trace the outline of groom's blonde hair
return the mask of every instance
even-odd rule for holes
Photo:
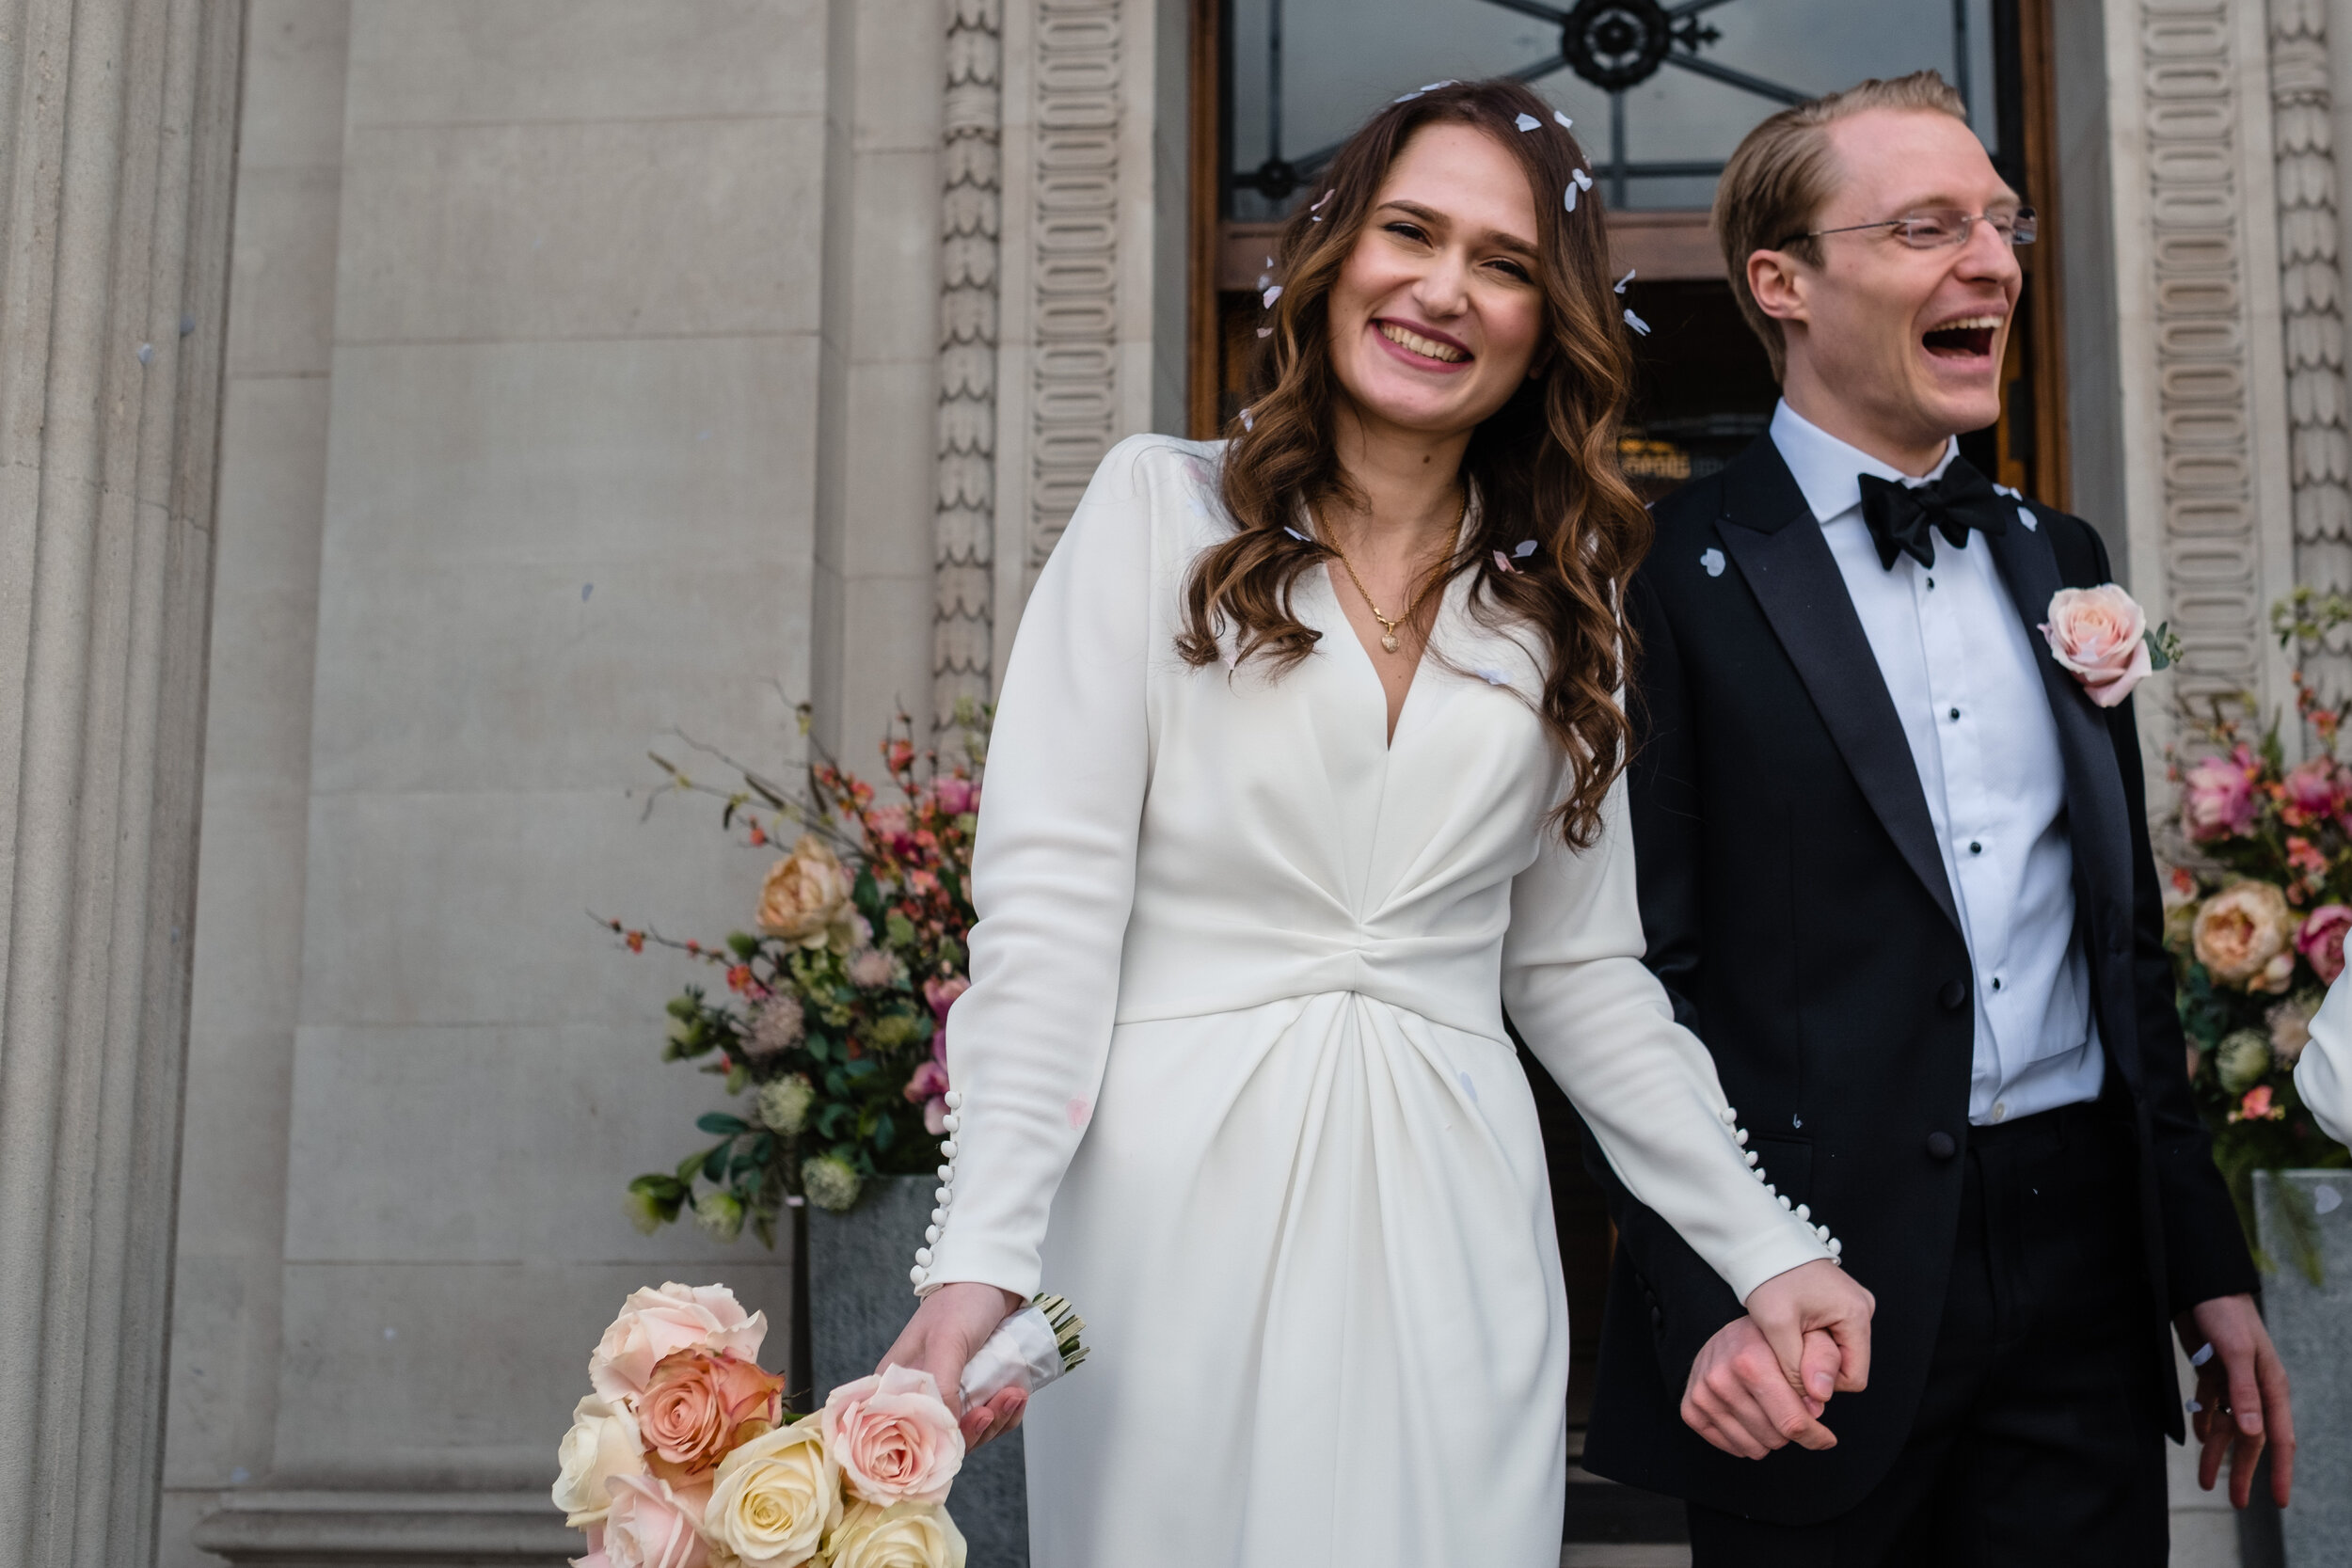
[[[1777,112],[1757,124],[1736,149],[1719,182],[1712,216],[1735,297],[1747,323],[1765,346],[1776,382],[1785,374],[1785,341],[1780,322],[1761,312],[1746,281],[1748,257],[1758,249],[1782,249],[1813,266],[1820,263],[1819,242],[1804,236],[1835,189],[1838,168],[1824,128],[1836,120],[1875,108],[1945,113],[1966,122],[1966,106],[1959,92],[1935,71],[1922,71],[1894,79],[1867,79],[1851,87]]]

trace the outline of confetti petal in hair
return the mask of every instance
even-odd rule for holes
[[[1524,560],[1533,555],[1538,546],[1538,542],[1533,538],[1519,543],[1512,552],[1516,559]]]
[[[1580,166],[1572,169],[1571,177],[1580,189],[1590,191],[1594,182],[1589,171]]]
[[[1572,182],[1564,189],[1564,202],[1565,210],[1571,213],[1576,212],[1578,201],[1578,186]]]
[[[1471,673],[1493,686],[1502,686],[1507,684],[1507,674],[1499,668],[1487,666],[1474,668]],[[1463,1073],[1463,1080],[1467,1085],[1470,1082],[1468,1075]]]
[[[1572,129],[1573,123],[1572,119],[1561,111],[1555,109],[1553,118],[1563,129]]]
[[[1651,329],[1632,309],[1627,309],[1624,312],[1624,321],[1638,335],[1648,336]]]
[[[1271,336],[1274,329],[1270,327],[1263,326],[1256,330],[1256,336],[1261,339]]]
[[[1310,212],[1318,212],[1332,199],[1336,193],[1335,188],[1327,190],[1310,208]]]
[[[1499,570],[1506,574],[1517,575],[1517,569],[1502,550],[1498,548],[1491,553]]]
[[[1305,543],[1313,543],[1308,535],[1294,528],[1285,526],[1284,531],[1292,537]]]
[[[1271,255],[1265,256],[1264,264],[1270,270],[1275,264],[1275,260]]]
[[[1275,285],[1266,289],[1263,296],[1263,305],[1266,308],[1270,309],[1282,293],[1282,286]]]
[[[1628,285],[1637,275],[1638,269],[1629,269],[1628,273],[1616,281],[1613,287],[1616,293],[1622,295]]]
[[[1246,432],[1254,432],[1253,411],[1249,408],[1244,408],[1240,412],[1238,417]]]
[[[1422,93],[1426,93],[1457,84],[1456,79],[1445,79],[1425,85],[1417,90]]]
[[[1532,116],[1522,112],[1517,116],[1515,122],[1517,129],[1523,134],[1539,128],[1541,121]]]
[[[1391,100],[1392,103],[1401,103],[1414,100],[1423,95],[1423,89],[1417,89],[1398,96]]]

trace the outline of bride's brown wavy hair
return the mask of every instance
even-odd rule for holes
[[[1525,168],[1537,218],[1535,276],[1545,300],[1536,374],[1471,434],[1461,471],[1479,498],[1477,523],[1441,571],[1442,581],[1473,573],[1472,610],[1486,624],[1534,626],[1548,642],[1548,674],[1537,706],[1547,731],[1573,761],[1574,788],[1553,815],[1565,842],[1585,848],[1598,837],[1603,802],[1629,753],[1630,728],[1617,693],[1626,685],[1634,640],[1621,614],[1626,580],[1649,547],[1650,518],[1618,467],[1617,445],[1632,376],[1629,341],[1610,276],[1605,225],[1583,152],[1546,102],[1521,84],[1503,79],[1442,86],[1381,109],[1341,148],[1321,182],[1326,195],[1295,212],[1282,232],[1277,277],[1282,287],[1248,371],[1246,411],[1229,429],[1220,494],[1239,531],[1201,554],[1190,573],[1177,653],[1194,667],[1219,660],[1221,638],[1235,635],[1234,664],[1263,655],[1279,673],[1306,658],[1322,635],[1298,620],[1291,601],[1299,574],[1332,558],[1325,545],[1291,532],[1300,503],[1361,502],[1337,459],[1334,412],[1344,393],[1331,363],[1327,297],[1365,228],[1391,164],[1414,134],[1432,123],[1462,123],[1485,131]],[[1494,560],[1532,537],[1539,547],[1506,572]],[[1573,212],[1565,194],[1579,185]]]

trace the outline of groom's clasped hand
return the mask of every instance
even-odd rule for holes
[[[1744,1458],[1757,1459],[1790,1443],[1817,1451],[1836,1447],[1837,1437],[1820,1420],[1835,1393],[1861,1391],[1867,1384],[1873,1296],[1832,1261],[1815,1261],[1779,1275],[1758,1286],[1746,1301],[1748,1313],[1710,1339],[1692,1365],[1679,1412],[1691,1428],[1720,1449]]]

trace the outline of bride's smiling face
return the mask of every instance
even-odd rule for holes
[[[1472,428],[1501,408],[1531,372],[1542,331],[1545,294],[1536,278],[1536,216],[1526,170],[1488,133],[1470,125],[1439,122],[1417,131],[1392,162],[1364,226],[1329,294],[1328,315],[1333,370],[1362,421],[1428,435],[1450,435]]]

